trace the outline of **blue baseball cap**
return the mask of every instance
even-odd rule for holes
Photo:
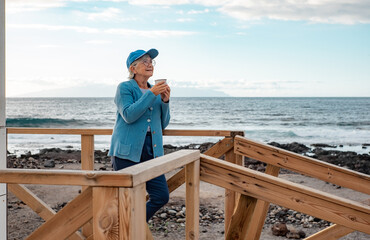
[[[133,62],[146,54],[147,54],[153,59],[159,54],[158,50],[154,49],[151,49],[147,51],[141,50],[137,50],[133,52],[130,53],[128,57],[126,62],[127,68],[129,68]]]

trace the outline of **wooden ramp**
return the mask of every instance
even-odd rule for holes
[[[202,155],[196,150],[183,150],[116,172],[94,171],[94,135],[109,135],[112,131],[108,129],[40,129],[8,128],[8,134],[76,134],[81,135],[82,170],[76,171],[12,169],[0,170],[0,183],[8,183],[8,189],[44,219],[45,223],[30,235],[27,239],[153,239],[145,221],[145,203],[146,199],[145,182],[155,177],[178,168],[183,168],[168,180],[168,185],[171,192],[186,183],[186,232],[185,239],[199,239],[199,180],[225,188],[225,239],[259,239],[270,203],[272,203],[335,223],[336,224],[305,239],[337,239],[354,231],[360,231],[370,235],[370,207],[365,204],[349,200],[278,178],[280,167],[370,195],[370,176],[356,172],[261,143],[244,138],[241,131],[190,130],[166,130],[163,134],[173,136],[213,136],[225,137]],[[84,191],[57,213],[24,186],[19,184],[84,185]],[[262,173],[243,167],[243,156],[267,163],[266,172]]]

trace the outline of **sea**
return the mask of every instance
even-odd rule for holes
[[[323,143],[337,146],[336,150],[349,151],[354,151],[358,153],[370,153],[370,121],[370,98],[253,98],[213,97],[179,98],[173,97],[170,101],[171,120],[168,129],[237,130],[244,131],[246,138],[266,143],[272,142],[285,143],[298,142],[309,146],[316,143]],[[113,128],[116,115],[116,109],[113,98],[6,98],[6,127],[59,128]],[[19,154],[30,151],[35,153],[44,148],[81,149],[80,136],[74,135],[38,135],[8,134],[8,152]],[[208,142],[216,142],[222,138],[216,137],[199,137],[165,136],[164,143],[178,146]],[[110,136],[95,136],[95,149],[104,150],[108,149],[110,144]]]

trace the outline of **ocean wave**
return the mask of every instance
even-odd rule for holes
[[[85,126],[89,124],[86,121],[73,119],[68,119],[48,118],[7,118],[6,121],[6,126],[9,127],[50,127],[71,126]]]

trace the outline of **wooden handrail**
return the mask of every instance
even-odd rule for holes
[[[235,138],[234,149],[235,153],[255,159],[275,166],[287,169],[328,182],[368,194],[370,194],[370,176],[365,174],[347,169],[315,159],[301,155],[269,145],[250,140],[244,137],[238,136]]]
[[[7,127],[7,134],[43,134],[78,135],[111,135],[113,131],[112,129],[73,129],[67,128],[69,129],[57,128],[23,128]],[[213,130],[185,130],[171,129],[167,129],[163,131],[163,135],[168,136],[203,136],[226,137],[231,137],[237,135],[241,135],[244,133],[241,131]]]
[[[163,156],[162,156],[150,161],[114,172],[100,171],[72,170],[57,170],[23,169],[12,169],[0,170],[0,183],[40,184],[49,185],[71,185],[94,186],[125,187],[133,187],[165,173],[186,165],[199,159],[199,150],[182,150]]]
[[[370,234],[370,207],[360,203],[346,199],[323,192],[304,186],[281,179],[217,159],[201,154],[201,180],[222,187],[236,191],[242,194],[273,203],[301,212],[315,216],[325,220],[345,226],[365,233]]]

